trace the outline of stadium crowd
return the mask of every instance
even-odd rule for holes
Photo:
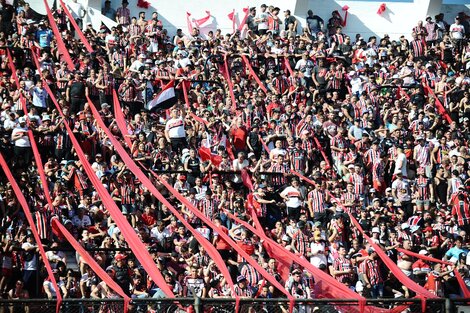
[[[10,49],[20,86],[15,85],[5,48],[0,50],[1,150],[33,212],[43,242],[35,242],[14,191],[4,174],[0,180],[1,268],[0,291],[5,299],[44,297],[96,298],[117,296],[76,253],[77,268],[68,266],[66,239],[51,230],[51,216],[57,216],[62,223],[93,256],[129,296],[142,298],[163,296],[136,259],[84,171],[63,124],[71,126],[96,173],[148,249],[176,296],[233,297],[222,274],[205,250],[169,210],[151,195],[117,154],[108,137],[97,126],[85,96],[96,105],[107,126],[124,145],[124,135],[132,141],[127,151],[135,160],[161,175],[208,217],[223,227],[239,246],[298,298],[316,298],[318,290],[309,272],[293,264],[287,277],[281,277],[276,256],[268,254],[259,237],[237,223],[231,215],[249,223],[255,213],[267,234],[282,247],[307,259],[310,263],[366,298],[389,297],[414,297],[414,292],[398,281],[347,215],[354,216],[366,234],[386,252],[404,274],[436,296],[457,297],[463,295],[455,273],[470,287],[470,212],[469,207],[470,65],[469,18],[463,12],[455,17],[429,16],[410,30],[412,40],[401,38],[350,36],[343,34],[341,15],[336,11],[324,19],[309,9],[304,26],[287,10],[271,6],[251,7],[244,29],[224,35],[219,29],[202,36],[196,26],[187,34],[180,29],[170,37],[157,12],[140,12],[138,17],[131,17],[125,0],[116,8],[107,0],[102,13],[119,24],[109,29],[103,25],[98,32],[86,24],[83,32],[95,52],[87,53],[62,9],[53,10],[54,18],[77,67],[71,72],[61,56],[48,19],[35,14],[22,0],[16,8],[1,0],[0,46]],[[262,276],[161,184],[156,187],[198,231],[215,245],[227,264],[238,296],[264,298],[283,296]],[[27,133],[31,128],[38,144],[53,201],[52,207],[47,204]],[[157,98],[163,86],[175,79],[177,104],[166,110],[147,110],[148,103]],[[38,256],[38,245],[45,246],[61,290],[54,289]],[[129,133],[121,135],[114,114],[113,88],[117,90]],[[61,118],[43,84],[43,79],[54,92],[66,117]],[[398,248],[450,262],[450,265],[428,261],[400,252]],[[254,188],[249,191],[242,170],[249,172]],[[87,10],[78,10],[77,22],[80,26]],[[30,54],[39,51],[39,70]],[[202,157],[202,151],[209,151],[216,157]],[[291,171],[298,172],[310,180],[301,179]],[[226,57],[229,73],[223,68]]]

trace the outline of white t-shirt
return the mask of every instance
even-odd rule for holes
[[[449,31],[453,39],[463,39],[463,38],[465,31],[464,26],[461,24],[455,24],[455,23],[451,25]]]
[[[20,147],[31,147],[31,146],[28,135],[27,136],[28,128],[26,127],[21,127],[18,125],[17,127],[13,129],[12,134],[12,141],[14,136],[14,135],[18,133],[23,133],[23,136],[19,139],[15,141],[14,142],[15,146]]]
[[[269,26],[268,25],[268,17],[269,17],[268,13],[264,12],[261,12],[258,16],[259,19],[262,19],[262,22],[259,22],[258,25],[258,30],[267,30]]]
[[[185,138],[186,135],[184,127],[184,122],[181,116],[180,118],[173,118],[167,121],[165,128],[166,132],[168,130],[169,138],[173,139],[180,138]]]
[[[296,188],[291,186],[287,186],[281,193],[281,196],[289,198],[286,202],[286,206],[292,208],[297,208],[302,205],[302,201],[300,199],[301,195],[300,191]]]
[[[45,89],[43,88],[34,87],[32,90],[33,96],[33,105],[36,107],[45,108],[47,107],[46,102],[47,97],[48,95]]]
[[[400,168],[396,167],[395,168],[394,174],[401,172],[404,177],[407,177],[407,162],[406,155],[403,153],[402,153],[398,155],[397,156],[395,163],[396,165],[400,163],[401,163],[401,167]]]
[[[327,264],[327,259],[325,253],[325,247],[324,243],[320,242],[319,243],[313,242],[312,241],[310,248],[311,248],[311,252],[312,254],[317,253],[316,255],[312,255],[310,258],[310,263],[316,267],[318,268],[322,264],[326,266]],[[321,251],[324,253],[319,253],[317,252]]]
[[[37,257],[35,249],[31,250],[29,250],[27,253],[31,252],[33,255],[32,259],[28,261],[25,260],[24,265],[24,270],[37,270]],[[34,247],[34,245],[28,242],[26,242],[22,244],[22,249],[26,251],[26,250]]]

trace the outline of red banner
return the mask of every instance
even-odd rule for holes
[[[216,154],[212,154],[211,150],[210,149],[205,147],[202,147],[198,149],[198,151],[202,161],[204,162],[210,160],[213,165],[215,166],[219,166],[222,161],[222,157],[221,156]]]
[[[57,45],[59,51],[62,55],[67,64],[70,71],[73,71],[75,68],[74,64],[70,56],[62,38],[62,36],[58,28],[53,16],[47,0],[44,0],[44,3],[46,10],[50,26],[51,26]],[[39,65],[38,67],[37,65],[38,70],[40,69]]]
[[[294,71],[292,69],[288,58],[286,56],[284,59],[284,63],[286,68],[288,71],[291,77],[292,76],[294,75]]]
[[[157,284],[167,296],[173,298],[174,294],[165,281],[145,246],[137,235],[135,231],[129,224],[126,217],[122,213],[91,167],[76,138],[68,123],[64,123],[67,132],[71,140],[75,150],[88,177],[95,188],[111,216],[118,226],[136,257],[146,271],[151,277],[153,281]],[[56,98],[42,77],[44,86],[60,115],[65,118]],[[37,57],[33,51],[32,56],[35,64],[38,65]]]
[[[247,66],[251,76],[253,77],[258,85],[264,92],[265,93],[267,93],[267,89],[261,81],[256,73],[253,69],[250,63],[250,62],[246,56],[242,54],[241,57],[245,64]]]
[[[429,86],[427,83],[423,83],[424,87],[428,94],[429,97],[429,95],[432,96],[435,100],[435,104],[438,111],[441,116],[445,118],[448,123],[451,124],[452,122],[452,120],[446,109],[442,104],[438,97],[436,96],[434,92]]]
[[[245,7],[247,8],[243,8],[243,13],[245,14],[244,17],[241,22],[238,28],[239,31],[242,31],[243,28],[246,23],[246,21],[249,15],[249,7]]]
[[[210,19],[211,15],[210,11],[204,11],[206,12],[206,16],[200,19],[195,20],[195,24],[199,27]]]
[[[345,13],[342,25],[344,27],[346,27],[347,23],[348,14],[349,6],[345,5],[342,8],[343,11],[345,11]]]
[[[89,53],[93,52],[93,49],[87,39],[78,25],[70,12],[67,7],[64,3],[63,0],[60,0],[60,2],[62,9],[65,13],[80,39],[82,43],[85,47]]]
[[[74,237],[73,235],[69,233],[65,226],[61,224],[58,218],[53,218],[52,223],[53,227],[57,227],[61,233],[84,260],[102,281],[103,281],[112,289],[125,300],[125,305],[124,312],[127,312],[128,305],[130,301],[130,299],[121,288],[106,272],[96,261],[83,247]]]
[[[48,259],[40,238],[39,234],[35,225],[33,217],[28,205],[28,203],[16,181],[13,176],[3,156],[0,151],[0,165],[9,181],[19,203],[23,209],[24,212],[39,250],[41,257],[46,269],[52,284],[57,294],[57,298],[56,313],[59,313],[62,300],[62,297],[60,289],[58,286]]]
[[[120,130],[124,140],[129,148],[130,150],[132,147],[132,142],[129,136],[128,135],[127,123],[124,116],[122,109],[120,105],[119,100],[117,93],[115,89],[113,89],[113,100],[114,114],[116,122],[117,125]]]
[[[235,294],[233,288],[233,281],[232,281],[228,270],[222,258],[213,245],[189,224],[186,220],[166,199],[156,188],[139,167],[135,163],[122,146],[105,125],[93,103],[88,98],[88,103],[91,109],[93,115],[99,126],[107,135],[113,144],[116,151],[131,171],[138,177],[141,182],[149,191],[149,192],[165,205],[175,216],[193,235],[200,244],[205,247],[207,252],[214,261],[226,279],[232,289],[233,294]]]
[[[232,32],[235,32],[235,9],[232,9],[234,10],[230,13],[228,15],[229,20],[232,21]]]
[[[225,79],[226,79],[229,90],[230,96],[232,103],[232,111],[235,112],[237,108],[236,103],[236,102],[233,90],[233,85],[231,79],[230,73],[227,60],[227,54],[225,54],[224,59],[224,67]]]

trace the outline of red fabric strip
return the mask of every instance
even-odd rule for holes
[[[193,28],[191,18],[190,19],[191,13],[187,12],[186,15],[187,13],[187,18],[186,16],[187,22],[187,26],[189,34],[192,34],[192,30]]]
[[[218,233],[225,241],[231,245],[234,250],[240,255],[244,258],[266,279],[276,288],[286,295],[289,299],[293,299],[292,295],[286,291],[284,287],[278,282],[263,268],[255,261],[242,249],[234,242],[232,238],[227,235],[201,212],[196,208],[184,197],[180,193],[164,180],[157,175],[153,172],[151,172],[170,192],[194,214],[199,218],[207,225],[212,229]]]
[[[232,290],[235,295],[233,282],[224,261],[213,245],[187,222],[184,218],[166,199],[156,188],[139,167],[135,163],[122,146],[105,125],[99,113],[89,98],[87,98],[91,110],[99,126],[107,135],[113,144],[116,151],[128,167],[139,179],[146,188],[174,214],[195,237],[200,244],[205,247],[207,252],[214,261],[228,282]]]
[[[232,110],[235,111],[237,110],[236,102],[233,90],[233,86],[230,75],[227,59],[227,54],[225,54],[224,59],[224,67],[226,79],[229,90],[230,96],[232,103]]]
[[[346,12],[345,13],[342,25],[344,28],[347,24],[348,13],[349,7],[346,5],[342,7],[342,10]]]
[[[132,142],[128,135],[127,124],[119,102],[119,99],[117,93],[115,89],[113,89],[113,98],[114,114],[116,122],[117,125],[120,130],[125,142],[129,148],[130,150],[132,147]]]
[[[187,108],[191,106],[188,95],[188,90],[186,89],[188,89],[186,84],[185,81],[182,81],[181,83],[183,91],[184,98],[185,102],[185,107]]]
[[[136,257],[149,275],[168,297],[174,298],[174,295],[172,291],[166,283],[164,279],[147,250],[145,246],[137,235],[134,229],[129,224],[126,218],[119,209],[114,201],[94,172],[89,163],[71,129],[67,123],[64,123],[73,145],[76,152],[88,177],[96,189],[108,211],[124,236]],[[52,100],[61,116],[64,117],[63,113],[55,97],[46,82],[43,80],[45,88]],[[37,66],[38,64],[37,56],[32,52],[33,59]]]
[[[51,26],[53,32],[57,43],[57,47],[59,51],[62,55],[66,62],[69,70],[73,71],[75,68],[73,61],[71,59],[58,28],[53,16],[47,0],[44,0],[44,3],[46,10],[50,26]],[[38,71],[40,69],[39,65],[38,67]]]
[[[424,86],[428,93],[428,97],[430,94],[435,100],[435,105],[437,109],[441,116],[443,116],[450,125],[452,122],[452,120],[446,109],[442,104],[438,97],[436,96],[434,92],[429,86],[426,82],[424,85]]]
[[[199,27],[210,19],[211,15],[210,11],[204,11],[206,12],[206,16],[200,19],[195,20],[196,25]]]
[[[285,68],[286,67],[290,75],[290,76],[294,76],[294,72],[291,67],[290,64],[289,60],[286,56],[284,59]]]
[[[228,18],[232,21],[232,32],[235,32],[235,26],[236,28],[235,23],[236,19],[235,18],[235,10],[234,8],[232,12],[228,14]]]
[[[250,62],[246,56],[242,54],[241,56],[251,75],[262,90],[266,93],[267,93],[267,89],[261,81],[256,73],[253,69],[250,63]]]
[[[51,209],[52,207],[52,201],[50,196],[50,192],[41,158],[32,130],[28,128],[28,135],[35,160],[40,177],[40,179],[43,189],[45,197]],[[12,59],[11,54],[9,49],[7,49],[7,54],[10,70],[11,68],[13,78],[14,78],[16,86],[18,89],[20,88],[19,81],[14,64]],[[25,116],[28,116],[28,113],[26,105],[26,100],[21,93],[21,97],[22,105]]]
[[[0,152],[0,165],[4,172],[11,185],[14,192],[21,206],[22,207],[31,229],[31,231],[34,237],[44,264],[50,279],[53,286],[56,291],[57,296],[57,300],[56,313],[60,313],[60,307],[62,300],[62,296],[51,268],[50,263],[47,257],[43,246],[41,243],[41,239],[35,225],[33,217],[28,205],[27,201],[22,192],[11,172],[8,165],[5,160],[2,154]]]
[[[243,11],[245,15],[240,24],[238,28],[239,31],[241,31],[246,23],[247,17],[248,19],[249,11],[249,7],[245,7],[247,8],[243,8]]]
[[[201,118],[195,114],[191,112],[190,115],[193,118],[198,122],[203,124],[207,126],[208,124],[209,126],[209,122]]]
[[[90,53],[94,51],[87,39],[78,25],[70,12],[67,7],[64,3],[63,0],[60,0],[60,2],[61,6],[75,30],[88,52]]]
[[[130,302],[130,299],[121,288],[106,272],[96,261],[83,247],[69,232],[66,227],[61,224],[58,218],[52,218],[52,224],[60,230],[63,235],[84,260],[93,270],[101,280],[105,281],[105,283],[124,299]]]
[[[401,248],[397,248],[396,250],[403,253],[414,257],[420,259],[435,263],[440,263],[446,265],[454,265],[453,263],[446,261],[441,260],[431,257],[412,252],[413,251],[406,250]],[[454,274],[464,295],[465,299],[470,297],[470,292],[467,287],[460,274],[459,274],[457,269],[454,269]]]

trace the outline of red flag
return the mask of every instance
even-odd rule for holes
[[[232,31],[235,32],[235,10],[234,8],[232,12],[228,14],[228,18],[232,21]]]
[[[348,14],[349,6],[345,5],[342,8],[343,11],[345,11],[345,15],[343,21],[342,26],[345,27],[347,23]]]
[[[216,154],[212,154],[209,148],[205,147],[201,147],[198,151],[202,161],[204,162],[209,160],[216,166],[220,165],[220,164],[222,161],[222,157]]]
[[[385,12],[386,8],[386,4],[384,3],[382,3],[379,7],[378,11],[377,12],[378,15],[381,15]]]
[[[192,14],[188,12],[186,13],[187,15],[187,23],[188,31],[191,35],[193,27],[192,26],[192,22],[190,17],[191,15]]]
[[[210,11],[204,11],[206,12],[206,16],[200,19],[195,20],[195,24],[199,27],[210,19],[211,15]]]
[[[245,7],[247,8],[243,8],[243,11],[245,15],[240,24],[238,28],[238,29],[240,32],[243,28],[245,24],[249,14],[249,7]]]

